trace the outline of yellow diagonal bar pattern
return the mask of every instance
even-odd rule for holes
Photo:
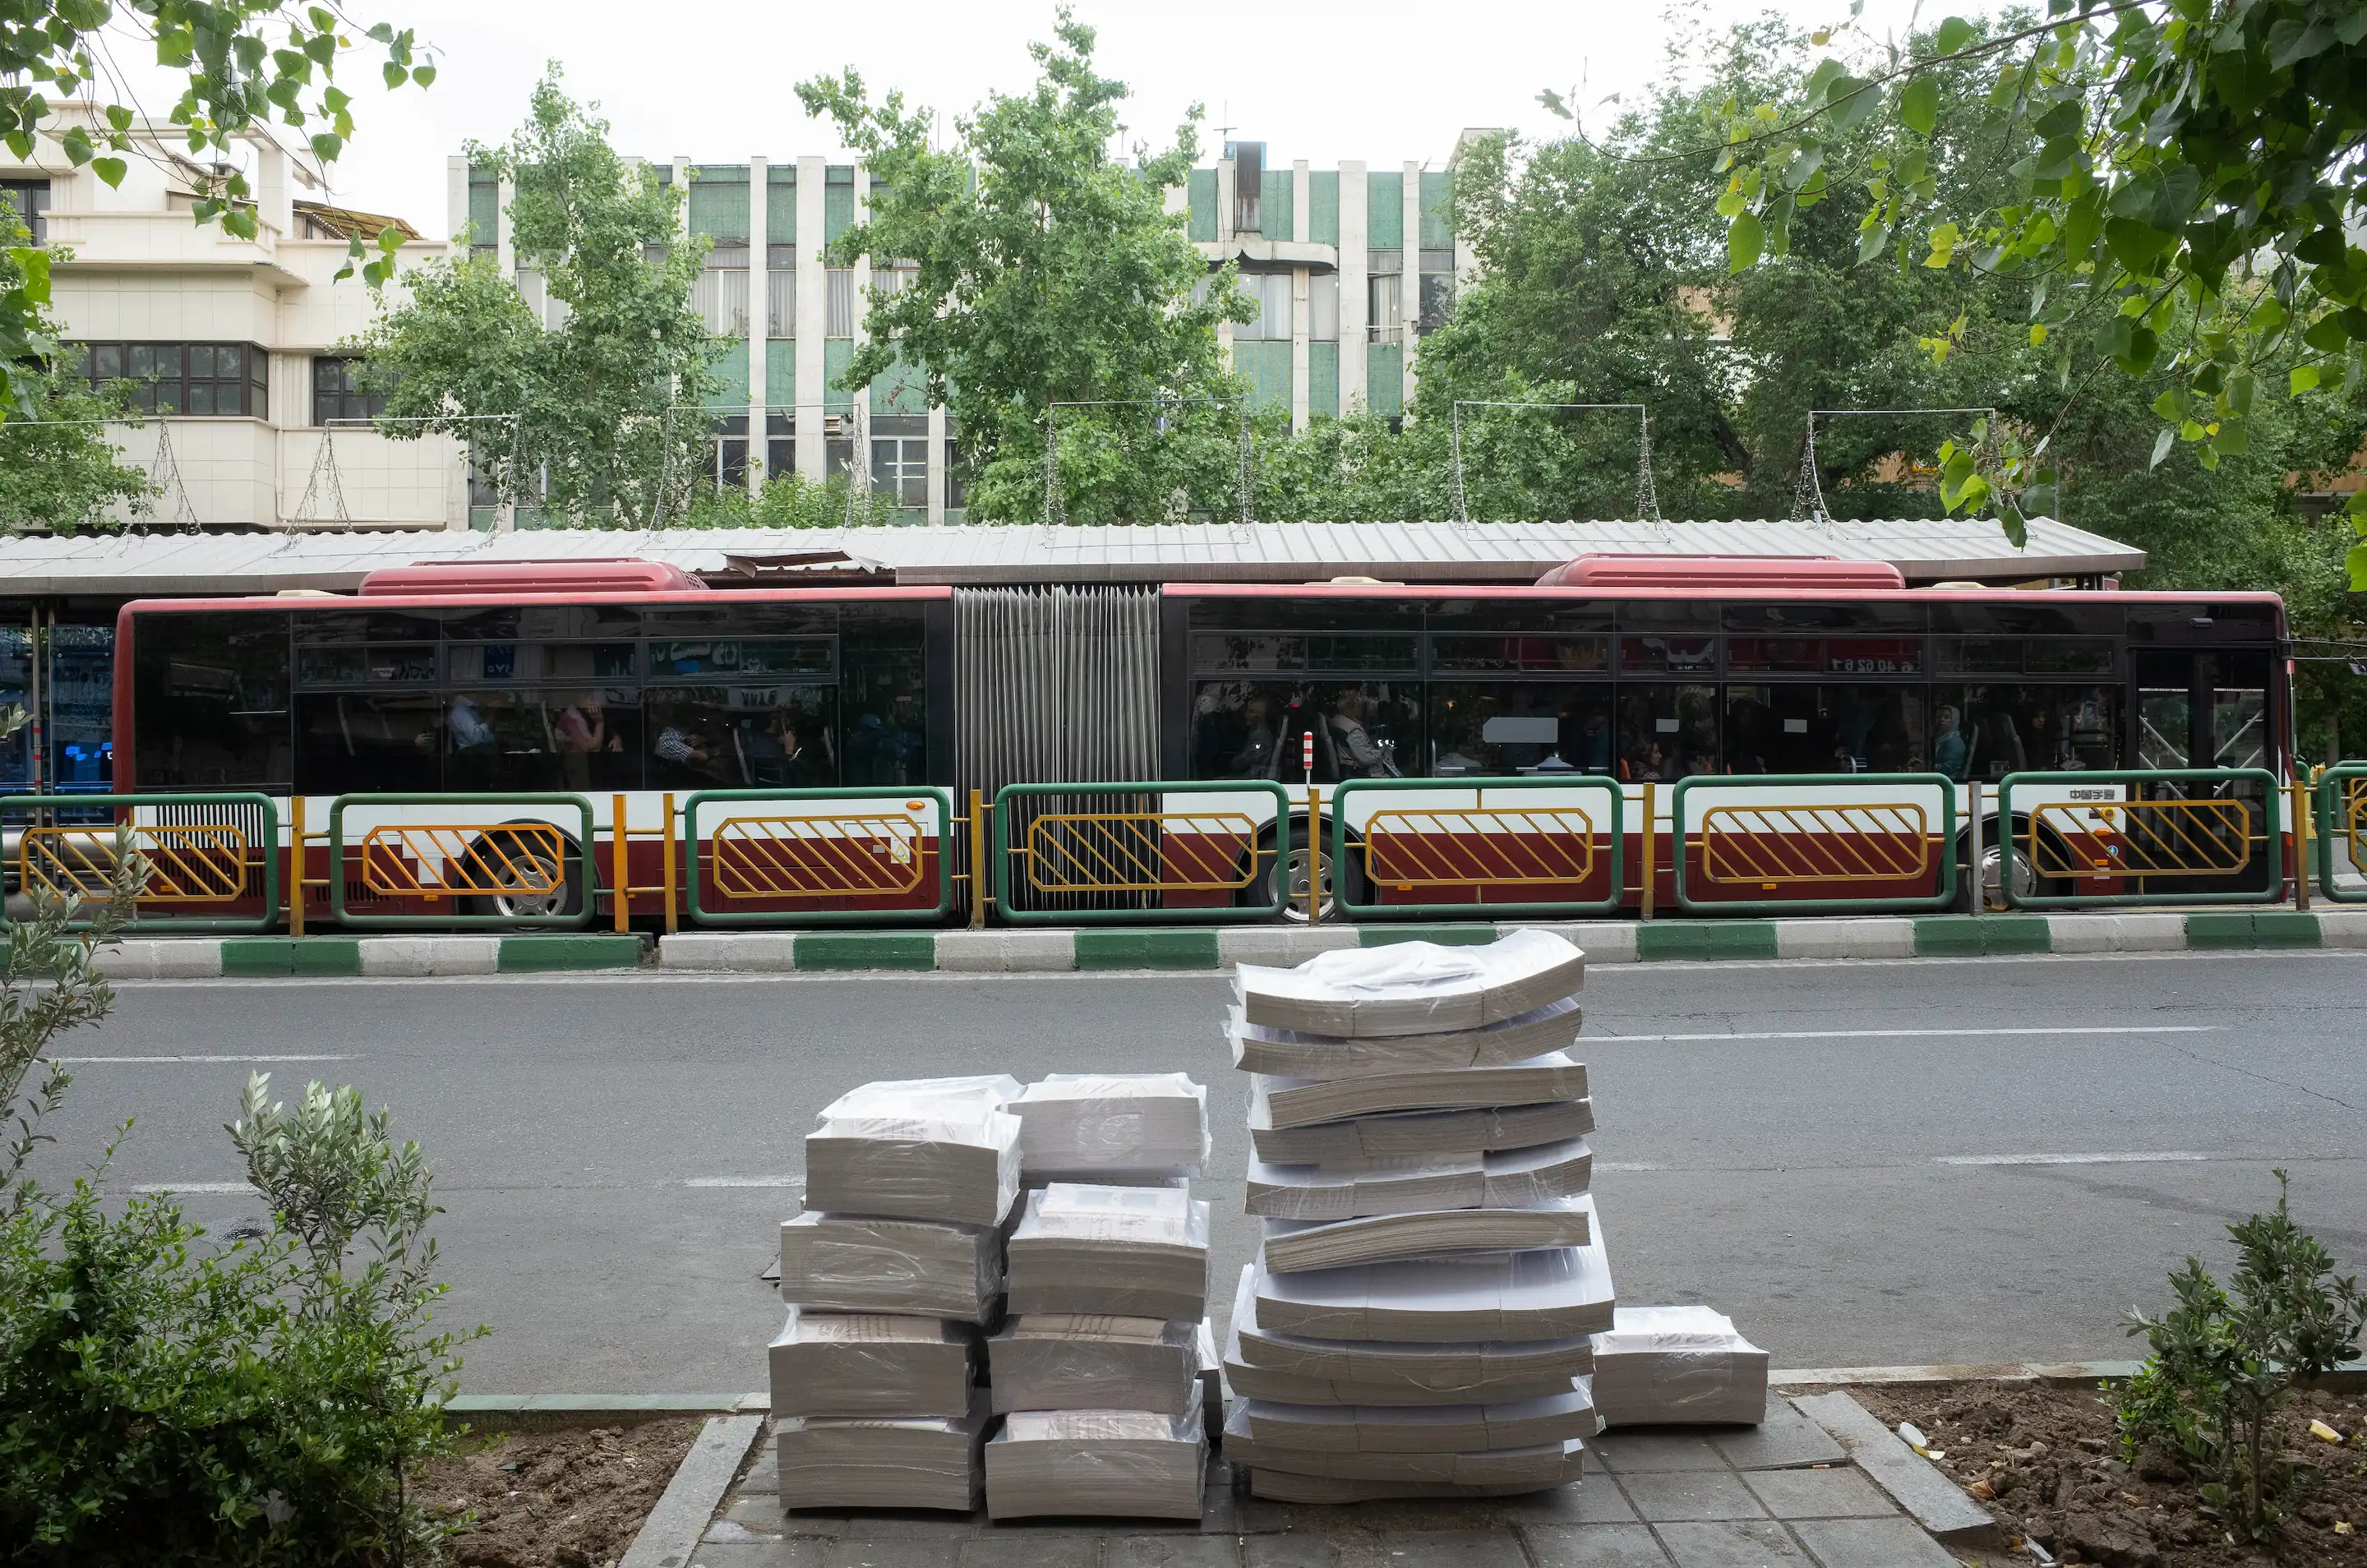
[[[1700,840],[1702,877],[1710,884],[1753,885],[1762,889],[1782,885],[1891,882],[1930,875],[1933,845],[1926,807],[1915,802],[1868,802],[1824,805],[1729,805],[1711,807],[1703,813]]]
[[[135,850],[147,862],[149,872],[140,900],[142,904],[187,905],[221,904],[238,900],[245,891],[248,843],[241,829],[228,824],[137,826],[132,830]],[[28,828],[19,846],[20,886],[27,889],[85,898],[108,896],[116,862],[117,828],[107,825]]]
[[[1480,885],[1540,886],[1584,883],[1595,870],[1597,829],[1584,810],[1571,807],[1473,807],[1382,809],[1368,818],[1365,830],[1367,874],[1373,881],[1400,890],[1451,887],[1468,888]]]
[[[504,895],[536,897],[556,893],[563,884],[567,840],[561,829],[549,823],[520,822],[489,826],[481,824],[408,824],[373,829],[361,842],[362,881],[371,893],[383,896]]]
[[[2251,862],[2254,829],[2253,806],[2242,800],[2217,798],[2112,802],[2048,802],[2032,810],[2026,829],[2029,863],[2041,876],[2151,875],[2232,876],[2243,873]]]
[[[918,888],[923,877],[924,826],[908,815],[873,814],[740,817],[720,823],[712,838],[715,886],[721,897],[737,900],[899,895]]]
[[[1257,824],[1242,812],[1137,812],[1048,813],[1033,818],[1023,844],[1014,852],[1021,860],[1029,888],[1042,894],[1145,893],[1235,890],[1248,886],[1254,874]]]

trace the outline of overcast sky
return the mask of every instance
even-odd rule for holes
[[[353,14],[412,27],[437,51],[440,76],[430,91],[382,92],[373,64],[352,74],[360,132],[334,175],[340,201],[399,215],[437,238],[445,232],[444,160],[469,137],[498,141],[522,118],[527,95],[546,59],[562,62],[573,95],[600,103],[622,152],[717,163],[832,152],[833,133],[807,120],[791,89],[798,80],[854,64],[877,89],[896,86],[950,118],[991,90],[1018,90],[1033,79],[1025,43],[1050,33],[1052,0],[915,0],[785,5],[728,0],[354,0]],[[1669,22],[1659,0],[1195,0],[1170,5],[1081,0],[1077,14],[1100,31],[1099,65],[1134,91],[1124,118],[1136,134],[1163,144],[1189,103],[1206,103],[1204,148],[1219,143],[1218,125],[1267,143],[1269,164],[1444,162],[1463,127],[1510,126],[1540,131],[1556,123],[1535,105],[1540,87],[1588,82],[1590,101],[1661,75]],[[1844,17],[1848,0],[1697,0],[1696,10],[1724,21],[1773,9],[1812,26]],[[1869,0],[1866,21],[1876,29],[1906,25],[1909,0]]]

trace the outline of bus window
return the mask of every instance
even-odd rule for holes
[[[209,614],[162,614],[139,616],[134,642],[134,744],[138,784],[142,788],[239,789],[265,786],[288,787],[294,764],[290,742],[289,616],[282,612],[228,612]]]
[[[1727,771],[1735,773],[1836,773],[1921,771],[1926,765],[1924,695],[1920,686],[1861,684],[1728,686],[1725,756]]]
[[[1606,775],[1614,771],[1611,692],[1607,685],[1507,682],[1433,682],[1427,693],[1430,722],[1428,773],[1434,776],[1506,777],[1523,774],[1580,773]]]
[[[443,708],[447,753],[445,789],[457,791],[495,793],[640,788],[641,775],[639,705],[629,689],[505,690],[497,688],[453,693]]]
[[[1620,777],[1636,782],[1668,781],[1716,771],[1718,731],[1717,691],[1714,686],[1684,684],[1625,686],[1618,698],[1617,763]]]
[[[30,785],[29,743],[32,728],[28,717],[31,637],[28,627],[17,626],[0,630],[0,715],[7,716],[5,736],[0,736],[0,786],[14,794]]]
[[[444,699],[433,690],[305,694],[297,698],[298,788],[308,795],[377,792],[435,792],[443,788],[442,728],[445,716]]]
[[[1987,685],[1937,688],[1934,696],[1939,708],[1953,710],[1955,729],[1963,735],[1965,764],[1962,777],[1993,781],[2018,771],[2090,771],[2118,767],[2120,693],[2116,686]],[[1935,743],[1934,759],[1941,771],[1958,776],[1952,765],[1957,750],[1943,736]]]
[[[1315,739],[1313,781],[1321,784],[1358,777],[1395,777],[1419,771],[1417,750],[1421,714],[1410,682],[1382,681],[1299,683],[1214,681],[1202,682],[1194,710],[1192,773],[1198,778],[1274,778],[1289,784],[1306,781],[1304,738],[1311,732]]]
[[[852,785],[899,785],[931,782],[926,744],[925,676],[923,627],[916,615],[903,610],[863,610],[850,605],[844,617],[840,649],[839,710],[843,715],[840,782]],[[1072,721],[1082,724],[1099,722],[1100,716],[1079,712]]]
[[[1195,779],[1271,779],[1301,777],[1297,755],[1284,755],[1285,716],[1299,699],[1299,688],[1288,684],[1229,680],[1201,682],[1193,707],[1191,775]]]

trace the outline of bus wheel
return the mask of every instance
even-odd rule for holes
[[[1997,840],[1994,820],[1986,823],[1977,874],[1988,911],[2011,908],[2003,897],[2002,881],[2005,860],[2003,846]],[[2056,882],[2037,875],[2026,852],[2013,857],[2013,891],[2017,897],[2042,896],[2057,890]],[[1957,894],[1954,908],[1958,914],[1974,912],[1970,834],[1957,841]],[[2010,827],[2018,845],[2028,838],[2028,819],[2015,817]]]
[[[1258,873],[1241,891],[1240,902],[1248,907],[1271,908],[1279,894],[1285,899],[1282,919],[1292,923],[1307,923],[1309,876],[1319,878],[1317,898],[1322,919],[1341,918],[1337,904],[1344,871],[1344,890],[1351,901],[1362,903],[1368,898],[1367,886],[1359,863],[1358,845],[1352,844],[1345,868],[1335,865],[1328,830],[1318,846],[1308,844],[1305,818],[1293,818],[1291,854],[1278,861],[1274,852],[1275,840],[1271,829],[1261,836],[1255,854]]]
[[[581,850],[571,840],[563,840],[562,863],[554,863],[547,844],[539,836],[508,833],[498,828],[487,830],[476,842],[483,848],[482,862],[494,868],[496,884],[514,884],[519,890],[473,897],[460,901],[462,914],[515,919],[548,919],[578,915],[583,908],[583,869]]]

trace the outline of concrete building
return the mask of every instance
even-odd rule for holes
[[[919,376],[889,375],[859,396],[836,386],[863,336],[866,288],[896,288],[900,275],[864,257],[850,268],[828,265],[824,250],[864,214],[871,184],[865,167],[816,157],[774,160],[753,155],[742,164],[697,164],[679,156],[659,165],[662,177],[685,190],[685,231],[710,242],[696,299],[710,330],[730,340],[709,453],[717,483],[760,484],[765,474],[794,471],[817,479],[844,468],[859,447],[867,453],[871,488],[891,497],[910,523],[959,524],[965,499],[951,453],[957,435],[943,408],[930,408]],[[1232,260],[1262,310],[1258,320],[1219,331],[1229,359],[1250,381],[1257,406],[1288,411],[1294,426],[1361,410],[1395,417],[1411,402],[1421,338],[1444,320],[1470,260],[1451,230],[1451,171],[1409,163],[1396,168],[1270,166],[1263,143],[1236,141],[1168,197],[1212,267]],[[513,275],[531,305],[549,311],[538,276],[515,263],[505,217],[510,192],[489,173],[454,156],[447,166],[448,226]]]
[[[0,148],[0,194],[53,253],[53,312],[92,378],[139,380],[143,425],[117,432],[117,446],[164,489],[144,523],[153,527],[230,529],[466,527],[466,468],[458,444],[439,435],[398,442],[364,428],[334,429],[330,421],[362,419],[377,410],[350,385],[349,362],[333,350],[368,323],[378,305],[358,276],[336,283],[354,232],[373,236],[391,220],[332,204],[324,174],[311,158],[259,131],[235,142],[232,156],[252,187],[259,231],[252,242],[191,219],[198,179],[233,165],[200,166],[185,155],[186,131],[163,123],[137,123],[128,171],[119,188],[72,164],[56,139],[75,124],[94,123],[88,104],[60,104],[26,159]],[[447,251],[398,224],[408,238],[399,256],[403,270]]]

